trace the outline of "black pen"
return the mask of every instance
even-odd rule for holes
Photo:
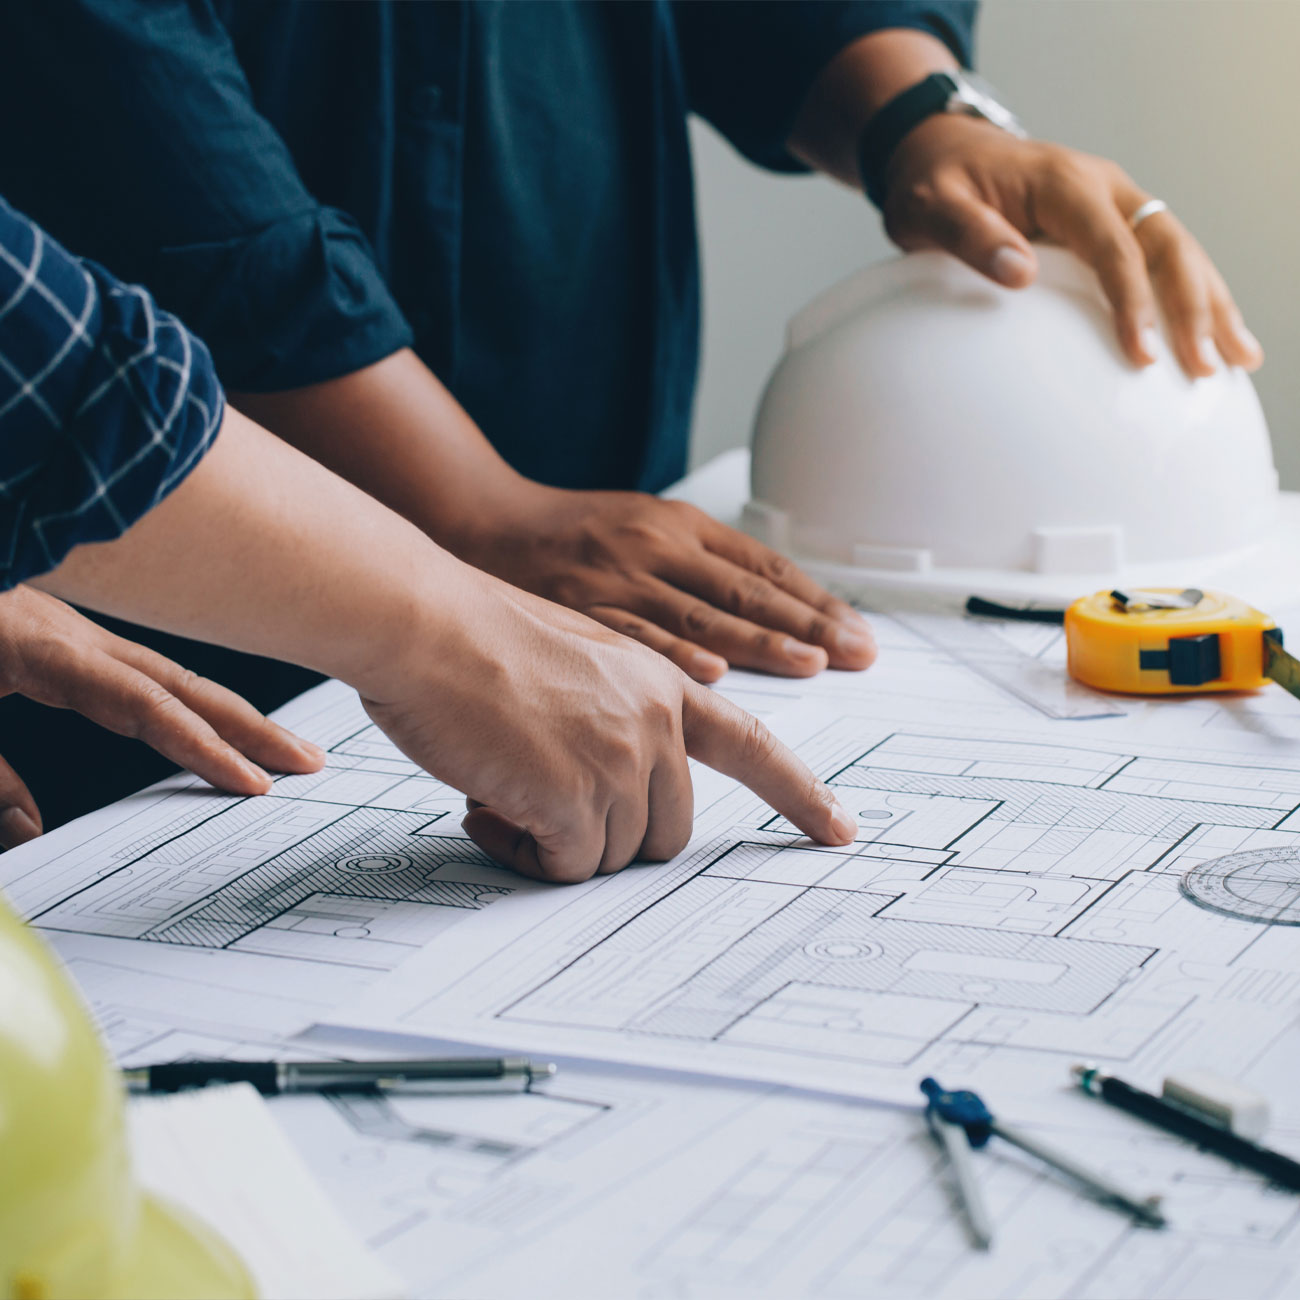
[[[247,1082],[264,1095],[321,1091],[379,1091],[412,1094],[442,1094],[528,1091],[534,1083],[555,1075],[555,1064],[533,1062],[523,1057],[500,1058],[416,1059],[357,1062],[254,1062],[219,1060],[180,1061],[122,1070],[122,1076],[129,1091],[140,1093],[164,1093],[211,1085]]]
[[[1300,1163],[1282,1154],[1245,1139],[1228,1128],[1199,1117],[1188,1110],[1085,1065],[1075,1065],[1071,1072],[1082,1089],[1114,1106],[1197,1144],[1235,1163],[1263,1174],[1275,1183],[1292,1190],[1300,1190]]]

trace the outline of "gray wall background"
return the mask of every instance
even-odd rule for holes
[[[1269,357],[1256,377],[1285,486],[1300,489],[1300,314],[1295,305],[1300,279],[1300,0],[986,0],[977,37],[977,67],[1000,89],[1037,136],[1115,158],[1149,191],[1166,199],[1214,256]],[[822,177],[775,178],[750,166],[706,126],[694,123],[706,314],[703,361],[691,462],[697,466],[727,448],[746,444],[760,390],[780,352],[785,322],[806,300],[862,265],[894,254],[866,200]]]

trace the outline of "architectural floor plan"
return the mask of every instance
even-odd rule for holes
[[[1244,1065],[1268,1055],[1300,1007],[1300,947],[1293,930],[1236,919],[1195,906],[1179,889],[1183,874],[1204,861],[1240,851],[1300,845],[1300,763],[1122,744],[1053,725],[1033,733],[982,735],[931,726],[900,727],[808,712],[800,753],[835,786],[862,829],[850,849],[815,847],[743,793],[734,796],[730,819],[667,868],[625,874],[620,893],[529,895],[478,915],[332,1018],[341,1024],[467,1038],[578,1056],[672,1066],[909,1102],[927,1072],[1015,1094],[1051,1092],[1074,1060],[1091,1057],[1150,1079],[1177,1062],[1205,1064],[1227,1054]]]

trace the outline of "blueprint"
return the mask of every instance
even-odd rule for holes
[[[1300,947],[1293,929],[1231,918],[1196,905],[1179,890],[1184,872],[1228,853],[1300,845],[1300,758],[1164,748],[1054,722],[1019,734],[864,719],[807,708],[791,734],[804,758],[834,786],[862,829],[846,850],[814,846],[744,791],[736,791],[685,855],[666,867],[623,872],[617,889],[575,898],[562,890],[516,897],[474,916],[330,1017],[335,1024],[770,1081],[893,1101],[912,1101],[920,1076],[956,1077],[1000,1095],[1052,1100],[1072,1061],[1091,1058],[1149,1085],[1175,1067],[1230,1062],[1241,1069],[1296,1046],[1287,1036],[1300,1011]]]

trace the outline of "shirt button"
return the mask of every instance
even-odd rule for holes
[[[439,114],[443,101],[443,91],[440,85],[425,85],[414,88],[408,99],[408,110],[411,116],[422,119],[434,118]]]

